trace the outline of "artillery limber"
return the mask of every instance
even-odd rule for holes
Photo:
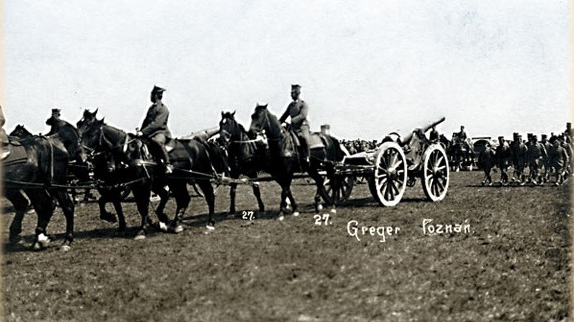
[[[449,182],[449,167],[447,154],[443,146],[438,142],[432,142],[424,135],[428,130],[444,121],[444,117],[423,127],[414,129],[409,135],[402,137],[397,133],[393,132],[386,136],[376,149],[347,156],[336,168],[336,176],[332,181],[325,183],[328,187],[329,196],[335,203],[341,203],[347,200],[350,196],[353,186],[356,177],[364,177],[367,181],[372,195],[382,206],[394,206],[399,203],[405,191],[407,186],[411,187],[415,186],[417,177],[421,179],[423,190],[428,200],[435,202],[444,199],[447,193]]]

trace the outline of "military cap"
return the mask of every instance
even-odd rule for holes
[[[552,136],[549,141],[550,143],[554,143],[557,139],[557,137],[556,136]]]
[[[165,90],[166,92],[166,90],[162,88],[155,85],[154,84],[154,89],[153,87],[152,92],[161,93],[163,93]]]
[[[504,140],[504,136],[498,136],[498,139],[501,140],[501,139]]]
[[[53,108],[52,111],[52,115],[56,115],[60,116],[61,110],[57,108]]]
[[[547,138],[548,137],[547,134],[542,134],[541,137],[543,139]]]
[[[321,129],[328,129],[326,130],[330,129],[330,125],[328,124],[323,124],[325,125],[321,125]]]
[[[292,84],[291,87],[292,90],[299,90],[301,89],[301,85],[297,84]]]

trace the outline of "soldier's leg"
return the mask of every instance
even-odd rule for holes
[[[169,164],[169,157],[165,147],[166,138],[164,134],[160,133],[157,134],[151,138],[152,141],[156,143],[159,148],[160,156],[162,160],[165,164]]]
[[[309,145],[311,141],[310,138],[311,134],[310,133],[309,127],[305,125],[302,125],[298,132],[299,136],[300,139],[304,149],[307,159],[310,155],[310,149]]]

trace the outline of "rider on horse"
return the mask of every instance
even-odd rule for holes
[[[165,89],[155,86],[154,87],[151,92],[150,100],[153,104],[148,109],[147,114],[137,135],[149,138],[156,148],[150,150],[157,150],[156,152],[150,151],[162,162],[165,167],[165,174],[172,173],[173,167],[170,163],[168,153],[165,147],[166,141],[172,137],[167,125],[169,115],[169,111],[165,105],[161,102]]]
[[[51,127],[50,131],[45,135],[48,136],[58,133],[61,128],[66,125],[70,125],[69,123],[65,121],[60,119],[61,114],[61,110],[56,108],[53,108],[51,117],[46,120],[46,124],[51,126]]]
[[[309,107],[304,101],[299,98],[301,91],[301,86],[297,84],[293,84],[291,91],[291,96],[293,100],[288,106],[286,110],[280,118],[279,121],[283,124],[290,115],[291,119],[291,129],[298,137],[303,147],[303,152],[304,154],[302,159],[308,164],[308,159],[310,154],[309,150],[310,136],[310,127],[307,118]]]

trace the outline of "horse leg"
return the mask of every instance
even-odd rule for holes
[[[321,201],[321,195],[322,193],[326,193],[326,191],[324,191],[324,181],[323,177],[319,174],[316,167],[311,165],[308,172],[310,176],[314,181],[316,186],[316,192],[314,198],[314,204],[315,212],[318,213],[320,212],[322,208]],[[329,176],[329,172],[327,175]]]
[[[114,197],[115,190],[107,190],[101,189],[99,190],[100,194],[100,198],[98,200],[98,204],[100,212],[100,219],[106,221],[113,223],[117,221],[116,217],[111,213],[107,211],[105,206],[107,202],[113,201]],[[117,213],[117,209],[116,207],[116,211]],[[115,203],[114,206],[115,208]]]
[[[260,213],[265,211],[265,207],[261,197],[260,188],[258,183],[254,183],[252,186],[253,192],[257,200],[258,205]]]
[[[231,183],[230,186],[230,205],[229,214],[235,214],[236,211],[235,206],[236,191],[237,187],[237,183]]]
[[[47,248],[50,241],[47,235],[46,229],[53,213],[53,200],[46,190],[42,189],[28,189],[26,192],[37,214],[37,223],[35,231],[35,240],[33,246],[32,246],[34,250],[42,250]]]
[[[281,185],[280,207],[280,209],[278,217],[279,220],[283,220],[287,210],[287,204],[286,200],[288,195],[286,189],[284,185]]]
[[[215,205],[215,196],[213,188],[210,182],[208,181],[203,180],[198,183],[198,184],[203,192],[206,201],[208,205],[208,221],[206,226],[208,230],[209,229],[213,230],[215,225],[215,221],[214,221],[213,217],[215,210],[214,203]]]
[[[70,197],[65,190],[58,189],[54,194],[59,203],[66,220],[66,231],[64,243],[62,247],[63,250],[68,250],[72,243],[74,238],[73,236],[74,226],[74,214],[75,206],[73,201]]]
[[[167,231],[167,226],[169,223],[169,217],[165,214],[164,210],[167,203],[169,199],[169,191],[162,187],[156,187],[152,190],[159,196],[160,200],[158,205],[155,210],[157,216],[159,221],[159,227],[161,231]]]
[[[15,209],[15,216],[10,226],[9,240],[11,243],[15,243],[19,241],[21,237],[20,235],[22,231],[22,222],[25,214],[29,207],[30,203],[20,190],[11,189],[6,191],[6,197],[13,205]]]
[[[146,232],[145,231],[145,227],[149,220],[149,201],[151,194],[151,188],[144,184],[135,186],[134,185],[133,194],[136,201],[136,205],[141,217],[141,222],[137,233],[134,239],[137,240],[145,239]]]

